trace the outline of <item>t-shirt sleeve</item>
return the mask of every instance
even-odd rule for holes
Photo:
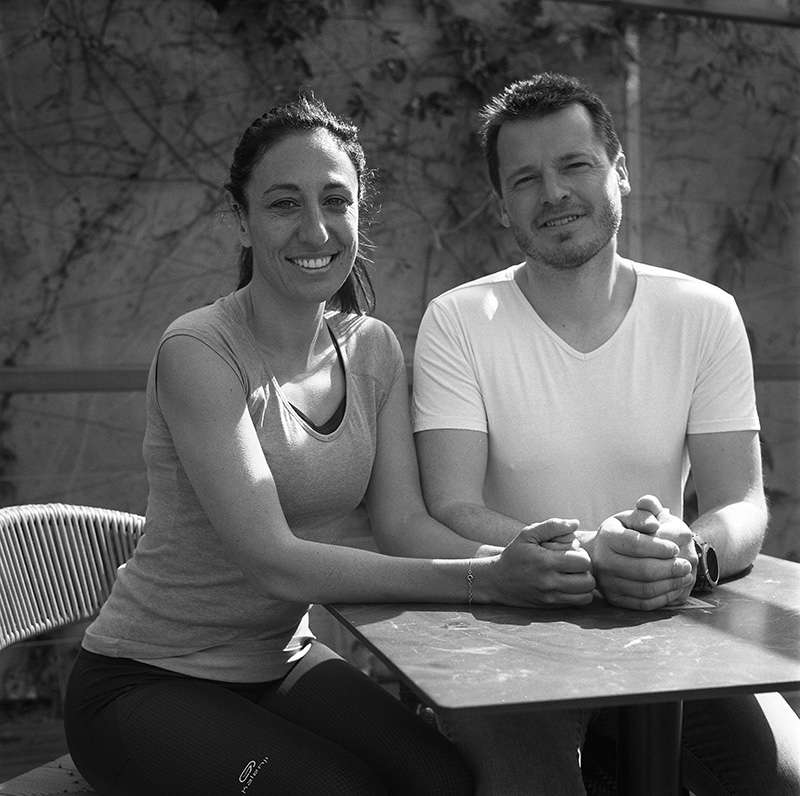
[[[465,336],[448,308],[434,302],[428,307],[420,325],[414,353],[412,414],[415,431],[449,428],[487,432],[487,422],[483,399]]]
[[[157,387],[159,358],[163,344],[174,337],[190,337],[208,348],[228,366],[239,382],[246,397],[249,391],[246,374],[232,347],[231,342],[213,326],[205,327],[201,324],[188,324],[179,319],[169,326],[160,339],[154,356],[152,368],[153,372],[153,387]]]
[[[396,382],[402,378],[405,382],[406,374],[405,358],[400,344],[394,332],[388,325],[384,325],[384,349],[380,357],[379,366],[384,370],[383,387],[377,409],[381,411]]]
[[[376,413],[380,413],[399,379],[406,383],[406,368],[404,354],[394,331],[383,321],[371,316],[353,316],[339,315],[335,317],[337,335],[344,346],[344,350],[352,378],[362,384],[361,389],[368,391]]]
[[[716,313],[702,355],[701,363],[694,389],[687,430],[691,434],[760,429],[756,405],[752,359],[746,330],[734,298],[728,294]]]

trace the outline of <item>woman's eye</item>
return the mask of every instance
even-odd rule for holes
[[[352,200],[346,197],[333,196],[326,199],[326,204],[334,209],[345,210],[352,205]]]

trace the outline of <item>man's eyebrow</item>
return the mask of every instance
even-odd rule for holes
[[[539,174],[539,169],[529,164],[524,165],[519,167],[514,170],[507,175],[506,175],[505,179],[509,181],[520,175],[525,174]]]
[[[594,153],[588,150],[575,150],[577,151],[570,152],[560,156],[557,160],[557,162],[561,163],[579,158],[588,159],[593,161],[597,158]]]
[[[586,159],[594,162],[597,159],[595,154],[588,150],[575,150],[558,156],[554,161],[558,164],[562,164],[577,159]],[[530,164],[525,164],[511,171],[504,179],[511,180],[523,174],[538,174],[540,169]]]

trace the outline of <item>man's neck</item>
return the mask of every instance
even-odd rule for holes
[[[587,353],[596,349],[612,336],[624,318],[632,302],[636,284],[635,273],[631,264],[612,251],[605,256],[598,256],[577,268],[561,269],[528,260],[515,274],[515,280],[533,309],[555,333],[576,350]]]

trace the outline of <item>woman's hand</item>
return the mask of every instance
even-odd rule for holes
[[[595,582],[591,569],[591,562],[588,553],[577,545],[574,534],[579,521],[554,518],[525,527],[494,561],[485,574],[482,566],[475,574],[476,595],[484,588],[488,589],[488,601],[520,606],[576,606],[591,603]]]

